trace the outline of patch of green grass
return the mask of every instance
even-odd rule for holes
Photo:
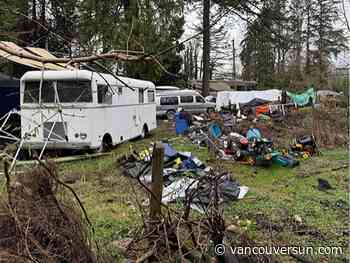
[[[292,221],[295,216],[299,216],[302,220],[302,224],[306,225],[308,229],[321,232],[325,239],[315,237],[308,235],[299,235],[287,228],[276,235],[275,233],[272,238],[276,241],[286,243],[291,245],[326,246],[341,246],[347,249],[348,239],[347,235],[342,235],[342,230],[346,230],[349,223],[348,216],[348,208],[338,208],[336,205],[337,201],[342,200],[348,203],[349,197],[347,192],[348,178],[348,169],[343,169],[329,173],[329,164],[326,168],[322,164],[326,161],[334,166],[340,165],[348,160],[348,153],[344,148],[331,151],[327,150],[323,151],[323,155],[301,163],[302,166],[311,172],[314,172],[320,169],[320,173],[308,175],[300,178],[297,174],[297,169],[284,168],[275,166],[268,168],[259,168],[257,174],[251,173],[251,168],[242,166],[238,164],[225,163],[225,168],[231,171],[241,184],[249,186],[250,190],[244,199],[234,203],[226,210],[226,220],[230,221],[236,216],[254,221],[254,217],[259,214],[263,215],[269,219],[272,223],[276,223]],[[324,192],[317,189],[318,184],[317,178],[322,178],[327,180],[335,189]],[[266,241],[266,233],[258,231],[249,231],[249,235],[255,239],[260,236],[262,242]],[[332,260],[338,260],[333,257]],[[322,169],[326,169],[324,173]]]
[[[146,197],[144,191],[140,189],[134,181],[121,175],[116,162],[117,157],[129,152],[131,148],[139,151],[149,147],[151,142],[168,139],[170,144],[178,151],[187,151],[191,152],[202,161],[212,166],[219,164],[222,169],[229,172],[243,185],[249,186],[250,190],[244,199],[231,203],[225,211],[225,219],[227,223],[237,223],[237,217],[242,220],[249,220],[253,222],[247,228],[246,233],[259,244],[264,244],[268,242],[298,246],[348,246],[348,236],[343,234],[341,230],[347,229],[349,221],[347,209],[336,208],[337,200],[349,201],[347,189],[349,182],[347,169],[341,169],[330,173],[330,169],[347,163],[349,154],[345,149],[327,150],[322,150],[323,155],[306,161],[302,161],[299,167],[293,169],[280,167],[275,165],[268,168],[257,168],[257,173],[249,166],[229,161],[217,161],[214,156],[205,149],[192,144],[186,137],[175,137],[169,130],[157,129],[150,138],[127,142],[116,147],[110,156],[92,160],[87,160],[59,165],[59,173],[61,177],[77,174],[82,178],[72,185],[82,201],[95,228],[96,232],[95,237],[108,254],[118,257],[119,253],[111,242],[128,236],[142,223],[136,199],[142,202]],[[309,235],[299,235],[288,226],[295,216],[299,216],[305,226],[309,229],[318,231],[323,235],[324,239]],[[285,225],[282,231],[270,233],[265,229],[259,228],[256,219],[257,215],[262,215],[272,223]],[[335,189],[326,192],[318,191],[317,186],[317,178],[326,179]],[[60,198],[72,200],[72,196],[65,191]],[[327,262],[337,262],[338,258],[331,257]],[[281,262],[294,262],[289,258],[283,258]],[[322,258],[317,258],[315,262],[320,262]],[[346,254],[349,255],[349,250],[345,249]],[[3,187],[0,181],[0,192]],[[316,171],[321,171],[316,174],[311,174]]]

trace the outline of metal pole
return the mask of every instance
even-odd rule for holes
[[[232,64],[233,62],[232,67],[233,65],[232,72],[232,79],[235,80],[236,78],[236,52],[235,45],[235,41],[233,38],[232,42],[232,46],[233,50],[232,48],[233,56],[233,60]]]

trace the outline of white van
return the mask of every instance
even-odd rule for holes
[[[23,148],[41,149],[44,147],[48,149],[104,149],[135,137],[145,136],[156,127],[155,85],[151,82],[121,77],[116,78],[108,74],[103,74],[85,70],[63,71],[32,71],[25,73],[21,80],[20,86],[21,92],[21,132]]]
[[[156,98],[157,106],[157,116],[165,116],[169,119],[173,119],[176,111],[180,108],[191,113],[198,114],[206,112],[210,112],[215,110],[216,104],[208,102],[197,92],[193,90],[180,90],[176,91],[165,91],[157,94]]]

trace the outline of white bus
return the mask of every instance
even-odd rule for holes
[[[21,133],[24,149],[65,149],[104,149],[139,136],[145,136],[156,127],[155,85],[151,82],[121,77],[115,78],[114,76],[85,70],[65,70],[63,71],[32,71],[25,73],[21,80],[20,86],[21,92],[20,96],[21,102]]]

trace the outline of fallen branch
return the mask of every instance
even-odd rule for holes
[[[141,61],[140,56],[133,55],[129,55],[124,52],[114,52],[101,54],[82,57],[68,58],[47,58],[16,51],[11,48],[0,42],[0,49],[12,55],[22,58],[30,59],[44,64],[47,63],[78,63],[89,62],[102,59],[122,60],[125,61]],[[154,60],[150,57],[144,57],[143,60],[147,61]],[[134,53],[138,54],[138,52],[128,51],[128,53]]]
[[[154,254],[154,249],[151,250],[146,253],[141,257],[137,260],[136,259],[136,263],[141,263],[145,261]]]

